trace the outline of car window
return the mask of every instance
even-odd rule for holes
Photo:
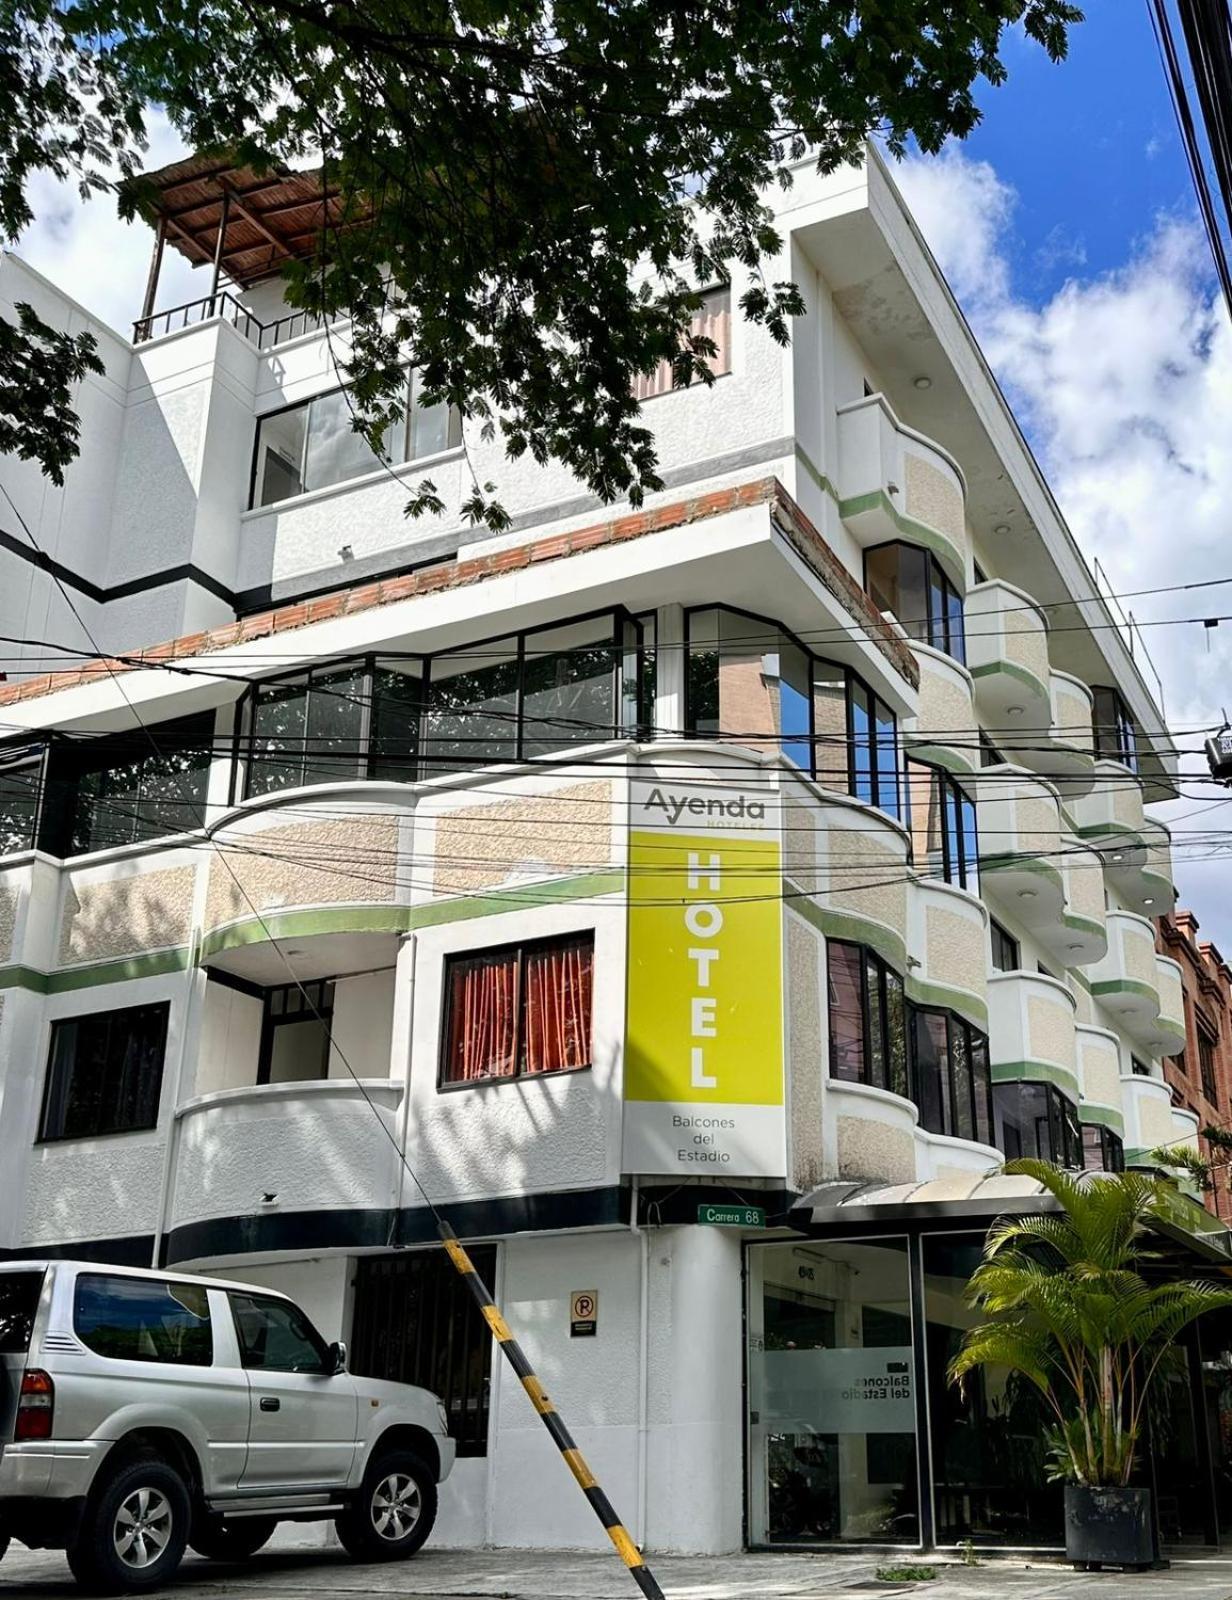
[[[89,1349],[107,1357],[185,1365],[210,1365],[213,1357],[212,1329],[206,1291],[202,1286],[98,1274],[82,1274],[77,1279],[74,1302],[74,1331]]]
[[[40,1294],[45,1274],[41,1271],[0,1272],[0,1353],[25,1353],[29,1347]]]
[[[247,1368],[271,1371],[327,1374],[333,1370],[326,1344],[302,1312],[292,1304],[278,1299],[232,1293],[230,1297],[240,1343],[243,1365]]]

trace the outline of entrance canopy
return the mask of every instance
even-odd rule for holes
[[[825,1182],[800,1199],[788,1215],[791,1225],[814,1235],[836,1237],[855,1232],[910,1231],[938,1226],[990,1225],[998,1216],[1059,1211],[1058,1203],[1037,1181],[1022,1174],[993,1173],[985,1175],[972,1173],[897,1185],[874,1181],[840,1180]],[[1232,1268],[1232,1232],[1197,1201],[1177,1191],[1167,1195],[1165,1213],[1156,1220],[1155,1231],[1186,1255],[1195,1254],[1204,1261]]]

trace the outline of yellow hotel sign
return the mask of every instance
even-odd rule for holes
[[[777,795],[769,790],[639,778],[634,785],[629,848],[629,953],[624,1091],[624,1171],[738,1177],[785,1175],[781,925],[781,855]]]

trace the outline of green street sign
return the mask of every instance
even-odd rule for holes
[[[699,1205],[698,1209],[697,1222],[701,1224],[751,1228],[764,1228],[766,1220],[766,1214],[763,1208],[748,1206]]]

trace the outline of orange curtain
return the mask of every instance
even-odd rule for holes
[[[522,1071],[529,1074],[547,1073],[585,1066],[590,1063],[593,947],[589,942],[537,949],[526,956]]]
[[[450,1036],[446,1070],[446,1082],[470,1082],[491,1077],[512,1076],[515,1070],[518,953],[504,952],[454,964],[451,974],[450,999]]]

